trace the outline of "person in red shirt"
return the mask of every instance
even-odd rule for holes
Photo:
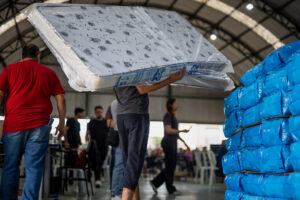
[[[23,47],[22,57],[22,61],[17,63],[6,66],[0,76],[0,103],[6,93],[7,99],[5,106],[5,117],[2,140],[4,145],[4,149],[5,157],[0,190],[0,199],[7,200],[18,199],[19,175],[19,167],[23,154],[25,155],[26,177],[22,197],[23,200],[38,200],[39,190],[43,173],[44,165],[48,147],[51,124],[50,116],[52,112],[52,104],[50,100],[51,96],[55,97],[59,114],[59,124],[57,128],[59,132],[63,132],[64,128],[65,114],[66,110],[64,96],[65,92],[55,72],[54,71],[39,63],[39,59],[40,55],[38,47],[32,44],[29,44]]]

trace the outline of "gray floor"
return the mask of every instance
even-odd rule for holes
[[[207,185],[202,185],[194,183],[176,182],[175,184],[178,190],[182,192],[182,194],[178,196],[168,195],[164,185],[160,188],[157,195],[154,195],[153,191],[147,179],[143,179],[140,183],[141,200],[199,200],[224,200],[224,193],[226,189],[225,185],[219,184],[210,187]],[[110,192],[106,183],[102,188],[96,190],[94,196],[89,198],[85,196],[76,194],[76,189],[73,189],[63,196],[60,196],[59,200],[78,200],[76,199],[85,200],[110,200]]]

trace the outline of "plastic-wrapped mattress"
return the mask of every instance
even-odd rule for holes
[[[69,80],[70,85],[77,91],[93,91],[99,89],[144,84],[151,84],[166,79],[171,74],[178,71],[185,65],[187,69],[185,77],[176,84],[191,86],[210,88],[221,90],[230,90],[234,87],[233,83],[225,73],[234,72],[231,63],[193,27],[190,23],[175,12],[149,8],[116,6],[63,4],[33,4],[25,13],[31,23],[36,29],[46,44],[58,60]]]

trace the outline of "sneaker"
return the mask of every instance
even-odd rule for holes
[[[99,180],[98,179],[95,183],[96,188],[100,188],[102,186],[102,182]]]
[[[175,191],[169,194],[177,196],[182,194],[182,192],[175,190],[177,191]]]
[[[157,189],[152,182],[151,180],[150,183],[150,184],[155,194],[159,193],[157,191]]]
[[[112,199],[110,200],[121,200],[121,196],[114,196],[110,198]]]

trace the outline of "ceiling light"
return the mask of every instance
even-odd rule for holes
[[[217,37],[215,34],[211,34],[210,37],[210,39],[214,41],[215,39],[216,41]]]
[[[246,6],[247,10],[251,11],[254,7],[255,6],[251,3],[248,3]]]
[[[261,24],[259,24],[252,18],[242,12],[227,4],[222,1],[218,0],[195,0],[195,1],[203,3],[207,6],[223,13],[230,16],[231,17],[239,22],[243,24],[247,27],[253,29],[254,32],[262,38],[269,44],[273,46],[276,49],[284,45],[284,43],[280,41],[280,39],[269,30]]]

